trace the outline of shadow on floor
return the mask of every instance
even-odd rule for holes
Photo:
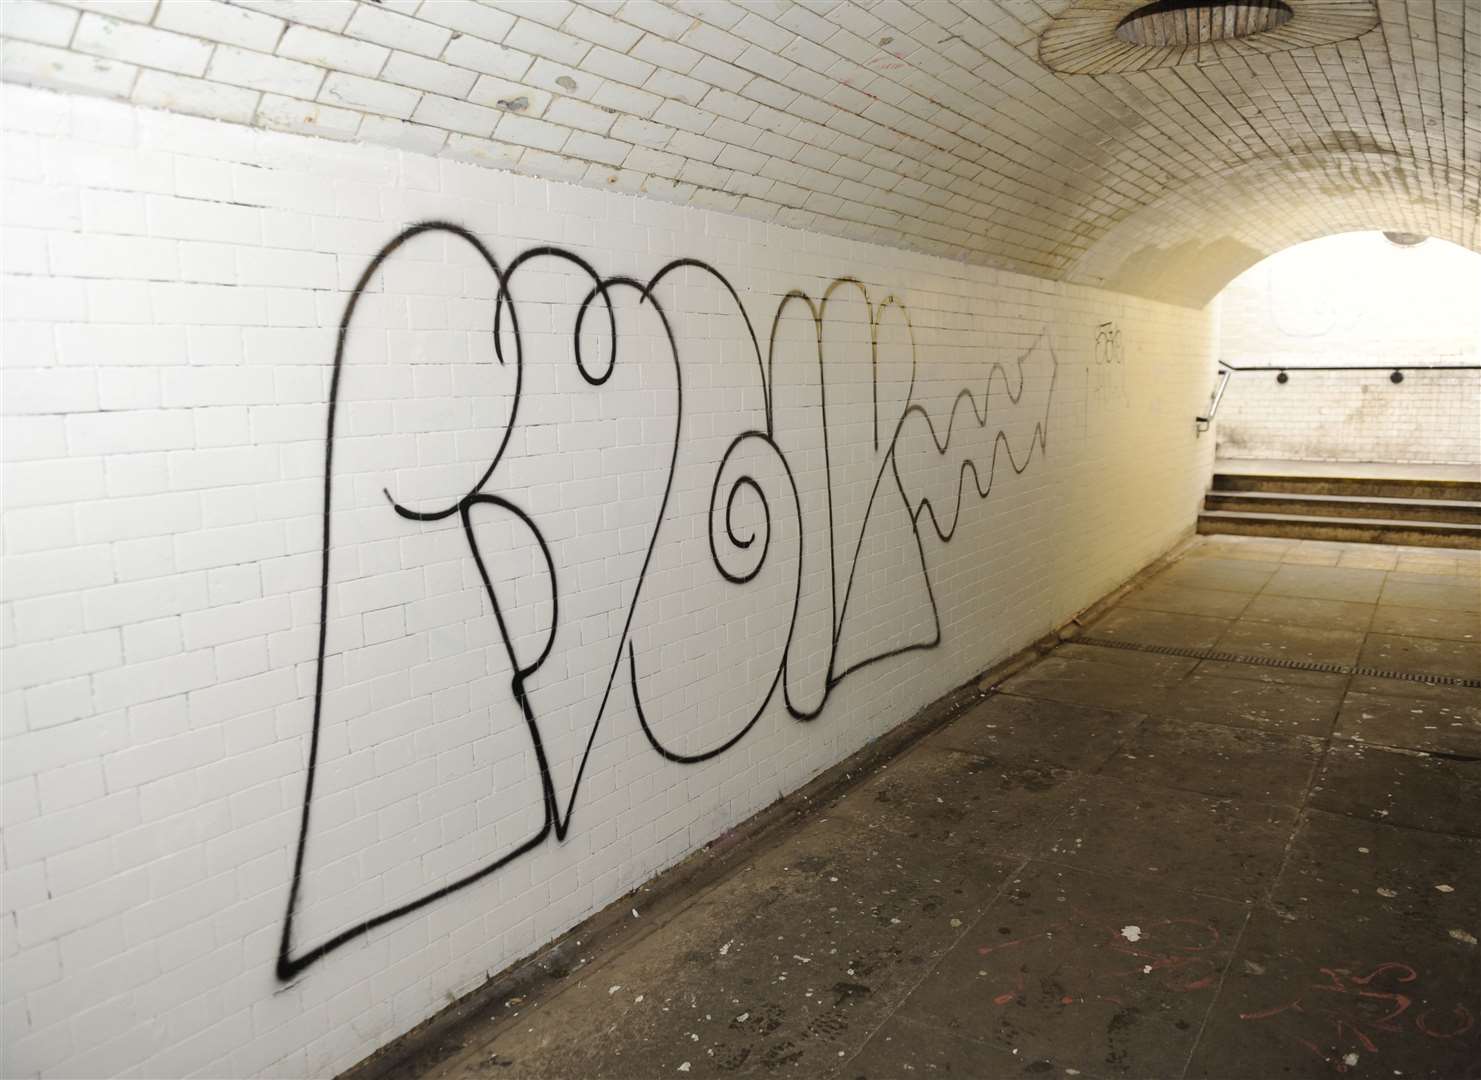
[[[1087,634],[1103,644],[1066,644],[705,891],[644,939],[578,970],[546,1001],[508,1002],[495,1020],[460,1031],[461,1048],[421,1076],[587,1078],[770,1076],[862,1078],[1052,1076],[1250,1078],[1328,1076],[1481,1078],[1481,690],[1459,685],[1329,670],[1334,667],[1481,678],[1481,557],[1477,553],[1210,537],[1098,618]],[[1219,659],[1145,651],[1146,647],[1219,652]]]

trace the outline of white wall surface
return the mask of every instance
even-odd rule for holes
[[[10,87],[4,106],[4,1075],[325,1075],[341,1069],[1093,601],[1189,531],[1214,450],[1192,427],[1213,382],[1208,314],[449,161]],[[498,278],[470,239],[441,228],[406,241],[369,276],[346,333],[335,386],[337,330],[361,274],[405,227],[431,218],[466,229],[504,269],[532,247],[557,244],[614,283],[588,307],[578,366],[572,328],[594,279],[563,255],[533,257],[507,277],[502,364],[492,350]],[[284,964],[279,955],[299,855],[303,859]],[[326,514],[326,423],[335,420]]]
[[[1464,57],[1472,51],[1467,3],[1341,4],[1297,31],[1278,30],[1254,44],[1226,40],[1216,52],[1149,52],[1110,79],[1062,75],[1125,46],[1113,36],[1116,6],[1008,0],[735,2],[707,0],[5,0],[0,5],[0,79],[245,124],[459,157],[550,179],[568,180],[805,229],[1128,291],[1200,307],[1241,268],[1294,242],[1375,221],[1447,237],[1481,251],[1481,176],[1476,175]],[[1330,41],[1320,79],[1288,52]],[[1078,39],[1072,57],[1039,37]]]
[[[1221,457],[1410,463],[1481,463],[1481,371],[1405,371],[1405,382],[1394,385],[1387,370],[1356,372],[1301,372],[1306,366],[1437,365],[1481,365],[1481,255],[1437,239],[1407,249],[1390,243],[1378,231],[1338,235],[1298,245],[1261,262],[1233,281],[1218,298],[1220,358],[1233,365],[1277,365],[1291,367],[1289,382],[1280,385],[1274,373],[1235,375],[1221,404],[1218,419],[1218,450]]]

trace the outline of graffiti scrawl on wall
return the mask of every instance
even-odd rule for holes
[[[1123,405],[1127,404],[1126,371],[1121,328],[1114,322],[1107,322],[1097,325],[1093,358],[1090,370],[1090,396],[1105,401]]]
[[[550,841],[570,836],[589,760],[615,693],[628,694],[643,739],[663,759],[687,765],[711,760],[741,742],[775,701],[798,723],[817,719],[837,685],[865,667],[941,643],[942,623],[924,540],[951,541],[969,492],[986,498],[999,471],[1021,474],[1047,446],[1048,415],[1058,364],[1045,331],[1011,363],[979,363],[942,418],[919,403],[915,331],[905,306],[893,295],[875,302],[861,281],[841,277],[815,298],[797,289],[781,298],[766,336],[758,335],[734,286],[713,266],[688,258],[671,261],[646,281],[602,274],[576,252],[545,246],[529,248],[503,267],[475,235],[454,223],[430,222],[409,227],[386,244],[362,272],[342,314],[333,360],[324,451],[323,532],[313,719],[298,843],[277,961],[278,977],[288,979],[347,942],[495,873]],[[399,498],[388,482],[368,509],[382,531],[452,525],[492,612],[508,667],[510,695],[539,774],[539,826],[470,870],[303,946],[296,938],[325,763],[327,661],[337,655],[330,595],[339,565],[334,511],[345,503],[336,487],[337,454],[364,453],[363,440],[347,440],[344,380],[376,274],[418,236],[474,253],[493,280],[491,306],[493,360],[512,383],[475,483],[429,502]],[[551,337],[520,293],[539,279],[541,265],[576,273],[587,284],[565,338],[578,386],[599,392],[622,371],[626,347],[673,380],[660,393],[638,379],[623,404],[647,409],[643,432],[662,432],[662,460],[641,483],[616,473],[597,478],[622,521],[641,520],[642,538],[605,563],[590,561],[573,575],[547,535],[551,520],[499,482],[518,463],[533,464],[536,483],[554,455],[530,419],[531,325]],[[692,520],[701,520],[708,565],[728,592],[711,617],[737,651],[725,661],[743,688],[721,715],[697,730],[687,719],[682,693],[664,685],[674,655],[648,634],[687,579],[672,569],[695,536]],[[593,674],[600,682],[586,713],[555,697],[564,670],[541,682],[564,633],[562,659],[583,643],[568,627],[593,589],[592,566],[625,566],[618,615]],[[660,297],[682,285],[716,305],[692,333]],[[898,607],[872,610],[860,599],[885,580]],[[529,561],[506,560],[492,537],[521,537]],[[557,777],[551,748],[556,737],[572,748],[570,775]],[[537,586],[548,600],[516,607],[516,599]],[[937,385],[930,400],[949,398]],[[613,471],[627,460],[613,452]]]

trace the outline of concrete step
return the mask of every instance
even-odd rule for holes
[[[1334,541],[1481,550],[1481,525],[1450,522],[1433,522],[1370,518],[1219,511],[1204,511],[1198,517],[1197,532],[1204,535],[1226,534]]]
[[[1463,480],[1340,475],[1340,466],[1333,466],[1333,475],[1311,476],[1248,472],[1214,472],[1211,488],[1217,492],[1267,493],[1375,498],[1481,502],[1481,482]]]
[[[1307,516],[1402,520],[1438,523],[1481,524],[1481,502],[1447,499],[1421,499],[1334,495],[1299,495],[1275,492],[1225,492],[1213,491],[1206,496],[1204,506],[1209,511]]]

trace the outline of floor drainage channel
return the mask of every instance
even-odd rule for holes
[[[1383,678],[1438,685],[1481,688],[1481,679],[1461,676],[1426,674],[1369,667],[1345,665],[1256,656],[1224,652],[1218,650],[1147,644],[1085,636],[1069,639],[1075,644],[1205,660],[1297,670]]]

